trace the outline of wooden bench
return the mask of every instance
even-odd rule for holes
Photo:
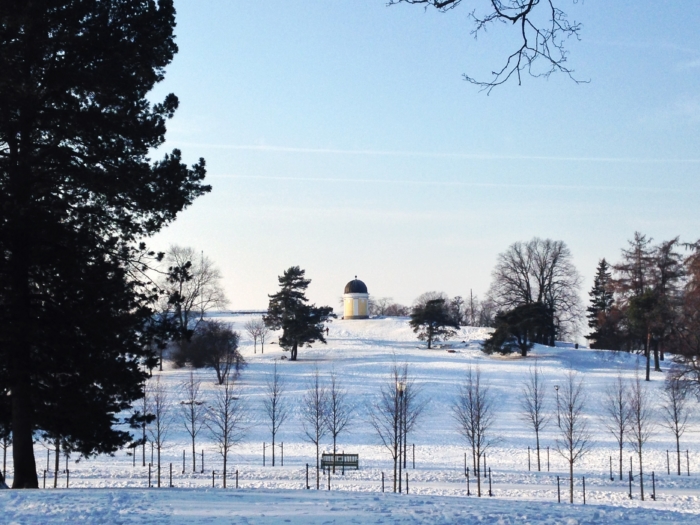
[[[348,454],[342,453],[338,454],[326,453],[322,453],[321,460],[321,469],[341,468],[343,472],[346,468],[359,470],[359,454]]]

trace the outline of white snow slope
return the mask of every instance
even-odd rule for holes
[[[700,436],[696,406],[690,427],[681,441],[683,475],[674,474],[675,442],[662,423],[658,402],[656,416],[658,425],[644,452],[645,502],[640,499],[639,480],[636,474],[630,500],[628,481],[609,480],[610,456],[615,470],[617,445],[602,423],[601,405],[605,388],[621,372],[628,380],[634,376],[638,356],[563,347],[536,347],[528,358],[487,356],[478,349],[488,330],[464,327],[454,339],[431,351],[416,339],[405,318],[333,321],[327,344],[300,350],[298,363],[280,359],[285,353],[275,344],[265,344],[265,353],[255,352],[242,327],[250,316],[223,316],[242,334],[242,350],[248,363],[238,385],[254,420],[243,442],[235,447],[229,459],[227,490],[222,488],[222,459],[210,437],[203,433],[196,450],[204,450],[204,472],[192,473],[188,437],[180,420],[175,416],[163,451],[161,488],[148,488],[148,466],[142,466],[140,449],[136,461],[124,451],[113,456],[69,461],[70,488],[66,490],[65,458],[61,462],[57,488],[35,491],[0,491],[0,523],[174,523],[481,523],[485,524],[536,523],[700,523]],[[568,504],[567,465],[555,450],[555,426],[551,422],[542,436],[542,472],[537,472],[534,451],[528,471],[528,446],[534,447],[534,434],[520,417],[520,390],[536,357],[548,384],[550,408],[554,403],[554,385],[561,383],[570,368],[581,374],[585,381],[588,421],[594,437],[594,447],[575,467],[575,505]],[[298,406],[309,377],[316,367],[324,378],[334,369],[353,398],[358,412],[349,432],[339,437],[339,450],[360,455],[360,470],[332,476],[330,492],[323,476],[320,491],[315,490],[314,470],[310,468],[312,490],[305,490],[306,464],[315,465],[315,448],[303,438]],[[415,470],[412,466],[412,448],[408,460],[409,494],[390,494],[392,463],[388,451],[381,447],[367,420],[368,405],[387,381],[393,363],[406,363],[428,405],[419,427],[408,439],[415,447]],[[467,496],[464,468],[465,445],[456,430],[450,407],[467,367],[478,365],[496,400],[497,416],[494,432],[501,440],[488,454],[487,462],[492,471],[492,497]],[[261,408],[265,382],[274,361],[278,363],[292,412],[277,438],[284,443],[284,466],[280,466],[280,447],[276,453],[276,467],[270,465],[270,435]],[[179,386],[190,371],[167,368],[159,375],[169,389],[174,417],[179,404]],[[211,370],[197,371],[208,398],[216,389]],[[35,449],[41,479],[47,464],[47,445],[38,442]],[[656,372],[648,385],[656,401],[660,401],[664,375]],[[53,487],[53,454],[47,472],[47,487]],[[557,476],[561,476],[561,504],[557,503]],[[652,500],[651,472],[655,475],[656,500]],[[625,471],[629,470],[631,449],[625,451]],[[587,504],[583,505],[582,479],[585,475]],[[173,489],[168,487],[170,462],[173,466]],[[266,466],[262,464],[263,442],[266,449]],[[670,476],[667,472],[667,449],[670,453]],[[182,462],[183,450],[187,451],[184,474]],[[382,472],[385,476],[386,493],[382,493]],[[633,469],[638,472],[638,459],[633,457]],[[331,443],[326,437],[323,449],[328,451]],[[7,474],[11,482],[12,465],[9,461]],[[150,462],[150,446],[146,451],[146,462]],[[240,488],[234,487],[237,470]]]

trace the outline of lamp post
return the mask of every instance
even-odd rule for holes
[[[560,416],[559,392],[559,385],[554,385],[554,388],[556,392],[557,406],[557,415],[558,425],[559,429],[561,427]]]
[[[395,424],[395,437],[398,446],[395,461],[398,461],[398,484],[399,494],[402,490],[401,470],[402,466],[403,439],[404,417],[404,394],[406,385],[405,381],[397,380],[396,384],[397,398]]]

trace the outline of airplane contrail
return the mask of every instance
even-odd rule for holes
[[[374,183],[397,184],[408,184],[432,186],[445,186],[506,189],[507,188],[536,189],[567,190],[609,191],[613,190],[664,193],[678,193],[688,191],[675,188],[644,187],[630,186],[613,186],[585,185],[509,183],[492,183],[457,181],[400,179],[372,178],[348,178],[318,177],[247,175],[225,174],[211,174],[207,177],[214,178],[260,180],[291,181],[334,183]]]
[[[660,164],[665,163],[700,164],[700,159],[686,158],[650,158],[614,157],[557,156],[539,155],[510,155],[479,153],[435,152],[399,150],[347,149],[329,148],[314,148],[279,146],[263,145],[234,145],[178,142],[179,145],[194,147],[248,151],[287,153],[316,154],[349,155],[427,157],[438,158],[460,158],[478,160],[511,160],[534,161],[579,162],[614,163],[633,163],[640,164],[649,163]]]

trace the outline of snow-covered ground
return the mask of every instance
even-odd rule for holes
[[[644,472],[655,475],[656,500],[651,500],[652,479],[645,480],[646,501],[640,501],[638,478],[633,483],[633,499],[628,499],[629,483],[609,480],[610,456],[615,469],[616,445],[600,421],[603,391],[620,370],[626,378],[633,378],[637,356],[563,347],[536,347],[529,358],[487,356],[478,349],[488,330],[464,327],[454,339],[428,351],[402,318],[338,321],[331,323],[328,344],[300,350],[298,363],[280,359],[285,353],[275,344],[265,344],[265,354],[255,353],[242,327],[251,316],[221,317],[242,332],[242,351],[248,362],[238,384],[256,422],[230,456],[228,490],[221,489],[221,456],[206,434],[196,448],[204,451],[204,473],[192,474],[187,433],[177,419],[173,424],[163,456],[163,484],[167,487],[171,462],[174,488],[148,489],[148,467],[142,467],[140,450],[135,467],[126,452],[70,463],[70,490],[0,491],[1,523],[44,523],[67,522],[104,523],[450,523],[467,522],[492,523],[697,523],[700,519],[700,428],[697,409],[681,444],[687,450],[691,476],[687,476],[685,451],[682,476],[673,475],[675,444],[669,431],[659,424],[645,451]],[[520,417],[520,390],[535,356],[549,386],[550,407],[554,401],[554,385],[562,382],[569,368],[581,373],[585,380],[589,421],[595,437],[594,449],[576,466],[576,505],[557,504],[557,476],[568,476],[567,463],[554,451],[555,433],[552,423],[543,433],[543,472],[536,472],[534,452],[529,472],[527,446],[534,446],[534,434]],[[317,367],[323,377],[335,369],[358,408],[349,433],[339,436],[339,450],[360,455],[360,470],[332,476],[330,493],[323,478],[323,491],[305,490],[306,463],[314,464],[314,447],[303,439],[298,407],[310,373]],[[367,407],[388,379],[393,362],[406,363],[428,405],[419,427],[408,440],[415,445],[415,470],[412,466],[412,448],[408,458],[409,495],[390,494],[391,456],[379,443],[367,419]],[[479,366],[495,397],[497,410],[496,432],[501,442],[488,453],[487,462],[492,471],[493,497],[468,497],[463,468],[466,448],[455,428],[450,406],[468,366]],[[274,361],[285,381],[292,414],[277,436],[284,445],[284,465],[270,466],[270,435],[260,409],[266,380]],[[159,375],[169,388],[174,406],[180,401],[178,387],[190,371],[167,369]],[[207,397],[215,391],[213,371],[199,371]],[[37,442],[36,454],[41,476],[46,465],[46,447]],[[656,372],[647,386],[660,395],[664,376]],[[587,505],[582,504],[582,479],[585,475]],[[671,451],[671,475],[667,475],[666,450]],[[568,501],[567,483],[562,480],[562,502]],[[53,486],[53,456],[46,485]],[[59,487],[66,487],[66,474],[59,472]],[[263,466],[263,443],[266,443],[267,465]],[[625,471],[633,452],[626,450]],[[184,475],[182,464],[183,449],[187,451]],[[384,472],[387,493],[381,493]],[[237,470],[240,488],[234,487]]]

